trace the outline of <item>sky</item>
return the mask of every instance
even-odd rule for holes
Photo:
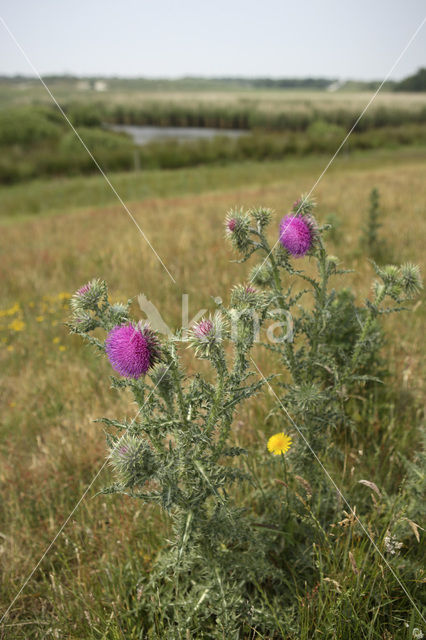
[[[96,75],[132,77],[232,76],[305,77],[351,78],[365,80],[384,78],[418,26],[426,16],[426,0],[209,0],[8,0],[0,0],[0,15],[41,75],[67,73],[85,76]],[[0,75],[34,75],[27,62],[0,21]],[[391,79],[400,79],[415,72],[420,66],[426,66],[426,23],[391,75]]]

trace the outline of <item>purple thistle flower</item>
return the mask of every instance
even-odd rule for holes
[[[213,328],[213,324],[211,320],[206,319],[194,325],[193,330],[194,334],[199,338],[202,339],[207,337],[211,332]]]
[[[146,325],[142,327],[128,324],[121,326],[116,326],[109,333],[105,342],[106,352],[112,367],[122,375],[136,379],[145,374],[155,363],[159,359],[160,353],[160,346],[157,338],[154,332]]]
[[[248,293],[257,293],[257,289],[256,289],[250,285],[247,285],[245,289],[245,292]]]
[[[279,239],[284,248],[293,256],[298,257],[305,255],[312,247],[314,239],[314,233],[313,226],[306,217],[299,216],[287,215],[281,220],[280,227],[280,235]]]

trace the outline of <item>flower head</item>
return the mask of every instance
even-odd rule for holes
[[[119,440],[109,454],[109,458],[120,480],[124,486],[129,487],[139,484],[142,484],[153,476],[157,468],[157,463],[154,453],[147,442],[134,436],[126,434]]]
[[[264,307],[267,302],[265,294],[249,284],[245,285],[236,285],[231,292],[231,305],[239,310],[248,308],[251,309],[259,309]]]
[[[295,201],[292,206],[292,212],[297,215],[310,215],[313,211],[316,205],[315,200],[311,198],[307,195],[303,195]]]
[[[277,433],[269,438],[267,446],[268,450],[275,455],[279,455],[284,454],[288,451],[292,443],[292,439],[287,435],[283,433]]]
[[[403,544],[397,540],[396,536],[388,534],[384,537],[384,543],[386,551],[392,555],[395,555],[402,548]]]
[[[313,220],[309,216],[293,215],[287,215],[281,220],[280,227],[280,233],[279,240],[283,247],[292,255],[296,257],[302,257],[311,250],[313,246],[315,238],[315,228]]]
[[[103,295],[106,295],[106,287],[105,283],[97,279],[95,279],[85,284],[77,290],[71,298],[71,306],[74,311],[93,309],[97,304]]]
[[[146,325],[142,326],[130,324],[114,327],[109,333],[105,342],[106,353],[113,368],[125,377],[130,377],[136,379],[145,374],[160,358],[160,347],[158,339],[155,333]]]
[[[401,284],[407,298],[411,298],[416,296],[420,291],[423,287],[422,278],[421,280],[420,270],[418,266],[414,264],[410,263],[406,263],[401,266],[400,269]]]
[[[205,319],[194,325],[193,330],[195,336],[201,339],[207,340],[212,331],[213,327],[213,322],[209,319]]]
[[[89,292],[90,290],[90,283],[86,283],[86,284],[81,287],[81,288],[77,290],[76,295],[80,297]]]
[[[254,266],[251,271],[249,280],[252,283],[262,286],[264,286],[270,283],[272,278],[272,272],[270,266],[268,262],[264,261],[263,263]]]
[[[268,208],[258,207],[259,208],[250,209],[249,212],[261,229],[267,226],[271,220],[272,214],[272,210]]]
[[[230,239],[232,244],[239,252],[246,253],[250,246],[250,219],[248,215],[243,213],[243,211],[230,211],[225,220],[225,234]]]
[[[210,357],[211,352],[219,346],[223,339],[223,334],[225,327],[221,312],[216,312],[213,317],[203,319],[199,322],[193,325],[189,333],[191,346],[195,349],[196,355],[202,358]]]

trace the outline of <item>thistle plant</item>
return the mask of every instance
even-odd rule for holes
[[[341,434],[351,437],[354,426],[351,408],[368,386],[376,383],[382,370],[378,353],[382,343],[380,316],[401,309],[423,287],[417,265],[374,267],[376,273],[371,297],[359,308],[350,289],[331,287],[331,280],[348,272],[340,268],[338,259],[328,254],[322,236],[327,227],[319,225],[314,216],[315,202],[302,197],[280,221],[277,243],[271,247],[266,234],[273,213],[264,207],[230,212],[225,223],[226,234],[243,263],[256,254],[260,259],[250,272],[249,281],[232,288],[228,307],[218,299],[216,312],[195,324],[187,333],[177,332],[163,339],[147,325],[130,318],[130,302],[110,304],[106,282],[92,279],[72,296],[70,331],[81,336],[105,356],[116,375],[110,376],[113,389],[130,394],[138,408],[133,420],[101,418],[107,433],[108,458],[114,474],[114,482],[101,493],[123,494],[163,510],[168,515],[171,532],[148,576],[141,575],[135,591],[145,595],[132,601],[135,615],[149,622],[140,632],[151,638],[243,638],[257,631],[264,637],[285,637],[286,628],[297,629],[289,584],[311,585],[317,564],[313,542],[319,534],[329,549],[327,530],[341,505],[314,458],[342,457]],[[253,376],[252,348],[268,321],[285,327],[292,317],[292,329],[286,336],[262,342],[278,364],[272,377],[279,391],[279,401],[269,415],[280,427],[263,448],[269,464],[282,463],[282,479],[272,485],[237,462],[248,453],[232,441],[232,424],[242,403],[256,395],[269,380]],[[251,486],[250,510],[242,508],[234,497],[242,494]],[[312,269],[301,269],[307,258]]]
[[[149,326],[130,320],[130,304],[110,304],[105,282],[94,280],[76,292],[72,299],[71,332],[81,336],[106,356],[111,366],[121,377],[111,376],[112,388],[132,393],[139,410],[133,420],[101,418],[107,429],[108,458],[115,475],[114,483],[102,491],[107,494],[123,494],[160,507],[169,515],[173,533],[168,545],[160,555],[146,589],[151,595],[145,600],[146,614],[155,626],[156,607],[150,602],[160,597],[162,614],[167,621],[167,637],[182,637],[190,631],[196,633],[199,618],[219,633],[218,637],[235,638],[245,610],[249,585],[273,576],[273,568],[268,564],[262,537],[253,526],[248,515],[232,501],[231,486],[249,481],[250,475],[233,462],[246,451],[233,445],[230,438],[232,422],[240,404],[260,390],[263,381],[252,378],[249,355],[255,339],[252,310],[256,309],[258,322],[262,325],[267,313],[267,298],[252,287],[241,285],[232,290],[230,308],[222,304],[217,312],[192,327],[187,342],[182,344],[180,332],[162,341]],[[180,352],[183,347],[192,351],[194,358],[208,362],[209,372],[204,376],[200,373],[189,374],[184,368]]]
[[[281,377],[278,383],[280,399],[273,413],[279,416],[280,422],[287,421],[287,430],[294,431],[295,422],[305,438],[297,438],[297,453],[293,459],[294,469],[310,483],[328,482],[315,462],[315,454],[321,458],[324,453],[341,455],[335,441],[339,433],[350,431],[353,424],[348,407],[367,385],[377,381],[380,370],[379,350],[383,342],[379,321],[382,315],[398,310],[422,288],[418,266],[408,264],[399,267],[392,265],[381,267],[373,264],[377,278],[374,282],[372,299],[367,299],[362,307],[355,306],[354,296],[348,288],[337,289],[331,285],[335,278],[348,272],[339,266],[338,258],[328,254],[322,237],[329,225],[320,226],[314,217],[315,201],[303,196],[294,203],[290,212],[281,219],[277,241],[271,247],[265,231],[271,220],[271,211],[261,208],[244,211],[231,211],[227,218],[227,234],[241,261],[245,262],[255,254],[261,259],[252,269],[250,278],[254,285],[260,287],[269,298],[269,315],[285,325],[290,313],[293,320],[292,339],[283,339],[272,344],[265,341],[264,346],[277,355]],[[303,256],[309,259],[309,269],[303,269]],[[286,406],[290,419],[283,413],[282,406]],[[233,229],[228,225],[232,219]]]
[[[385,257],[388,252],[385,241],[379,236],[379,229],[383,226],[380,222],[380,195],[377,188],[373,188],[370,193],[369,200],[370,204],[366,223],[362,231],[362,235],[360,243],[369,257],[377,261],[381,262]]]

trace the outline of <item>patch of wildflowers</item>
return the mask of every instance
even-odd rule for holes
[[[11,330],[16,332],[20,332],[24,330],[26,325],[25,326],[25,322],[21,320],[16,318],[8,324],[8,328]]]

